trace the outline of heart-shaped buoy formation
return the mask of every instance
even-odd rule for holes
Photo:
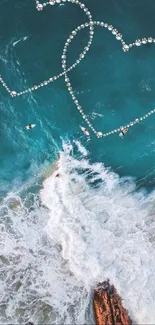
[[[96,136],[99,138],[105,137],[122,131],[127,129],[144,120],[150,116],[151,115],[155,113],[155,109],[149,111],[146,115],[139,117],[125,125],[118,128],[110,131],[106,133],[99,132],[95,130],[95,129],[85,114],[77,99],[71,86],[71,83],[69,78],[67,74],[66,59],[67,47],[68,45],[66,41],[66,43],[63,51],[63,55],[62,66],[65,73],[65,82],[69,92],[70,93],[75,104],[77,108],[81,114],[83,118],[88,125]],[[155,43],[155,38],[150,37],[148,38],[144,38],[141,40],[139,39],[135,41],[135,42],[128,45],[124,41],[121,33],[111,25],[108,24],[103,22],[97,21],[93,21],[93,25],[97,25],[105,28],[109,30],[116,38],[116,40],[120,41],[124,52],[128,52],[132,47],[136,46],[140,46],[144,44],[144,45],[148,43]],[[85,23],[78,27],[74,31],[74,35],[76,35],[77,34],[79,30],[89,27],[89,23]],[[83,58],[83,55],[80,56]]]
[[[75,68],[84,58],[90,47],[93,39],[94,31],[94,26],[97,25],[103,27],[107,29],[115,36],[117,40],[121,42],[122,50],[127,53],[132,47],[144,45],[148,43],[155,43],[155,38],[151,38],[153,37],[139,39],[134,42],[130,44],[126,44],[123,38],[121,33],[111,25],[103,22],[97,21],[92,21],[92,16],[90,12],[86,6],[78,0],[50,0],[44,3],[41,3],[37,0],[35,0],[37,10],[41,11],[48,5],[54,6],[53,5],[62,3],[69,2],[76,4],[84,11],[89,20],[90,21],[79,26],[74,30],[72,32],[66,42],[63,50],[62,57],[62,65],[63,71],[57,75],[51,77],[47,80],[44,81],[39,84],[25,90],[18,92],[14,90],[10,90],[1,75],[0,77],[0,81],[2,85],[6,90],[12,97],[20,96],[30,92],[34,91],[51,83],[63,76],[65,77],[65,82],[69,92],[79,112],[81,113],[82,117],[89,127],[98,138],[100,138],[108,136],[124,130],[124,129],[129,128],[147,118],[151,115],[155,113],[155,109],[150,111],[145,115],[137,118],[133,121],[127,124],[116,129],[110,131],[106,133],[99,132],[95,130],[95,129],[85,114],[83,109],[80,105],[77,99],[71,86],[70,80],[68,76],[68,72]],[[83,29],[89,27],[89,40],[83,51],[81,53],[79,57],[72,66],[71,65],[68,69],[66,65],[67,51],[70,44],[79,31]]]

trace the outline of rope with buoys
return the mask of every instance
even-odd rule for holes
[[[97,21],[92,21],[92,16],[88,8],[82,3],[78,0],[50,0],[47,2],[42,4],[37,0],[35,0],[36,4],[36,10],[41,11],[48,5],[54,6],[52,5],[68,2],[70,2],[78,5],[85,13],[89,20],[90,21],[79,26],[74,30],[72,32],[68,38],[65,44],[62,55],[62,67],[63,71],[56,75],[51,77],[47,80],[41,82],[40,84],[32,86],[33,87],[18,92],[14,90],[10,90],[8,86],[5,82],[1,75],[0,78],[0,82],[9,94],[13,97],[20,96],[33,91],[37,90],[42,87],[46,86],[51,83],[63,76],[65,77],[65,82],[69,92],[76,106],[82,117],[89,127],[98,138],[100,138],[108,136],[124,130],[124,129],[132,127],[136,124],[144,120],[150,116],[155,113],[155,109],[151,110],[143,116],[139,117],[125,125],[118,128],[105,133],[100,132],[96,131],[92,124],[88,118],[85,114],[83,109],[79,103],[74,93],[70,80],[68,76],[68,72],[72,70],[84,59],[86,54],[89,50],[92,43],[93,38],[94,34],[94,25],[98,25],[107,29],[115,36],[117,40],[121,42],[123,52],[128,52],[132,47],[155,42],[155,38],[150,37],[148,38],[139,39],[132,43],[128,44],[124,41],[121,33],[111,25],[103,22]],[[83,51],[80,54],[78,59],[68,68],[66,67],[67,51],[69,46],[74,38],[78,33],[81,30],[89,27],[89,40]]]

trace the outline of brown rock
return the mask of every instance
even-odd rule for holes
[[[128,315],[127,311],[122,305],[121,299],[118,295],[116,290],[114,286],[109,284],[109,280],[99,284],[94,292],[94,310],[96,322],[96,325],[131,325],[132,323]]]

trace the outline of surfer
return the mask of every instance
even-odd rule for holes
[[[33,128],[37,125],[34,124],[30,124],[28,125],[23,129],[28,130]]]
[[[126,129],[123,129],[119,134],[120,137],[123,137],[128,131],[127,127]]]
[[[82,127],[80,127],[84,134],[88,136],[90,135],[88,130],[86,128]]]

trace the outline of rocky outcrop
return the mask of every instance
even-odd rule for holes
[[[115,288],[113,285],[110,285],[109,281],[105,281],[107,282],[100,283],[97,287],[94,293],[94,301],[93,299],[94,306],[94,310],[96,322],[96,325],[131,325],[132,323],[129,317],[127,310],[122,306],[122,302],[120,297],[119,297]]]

